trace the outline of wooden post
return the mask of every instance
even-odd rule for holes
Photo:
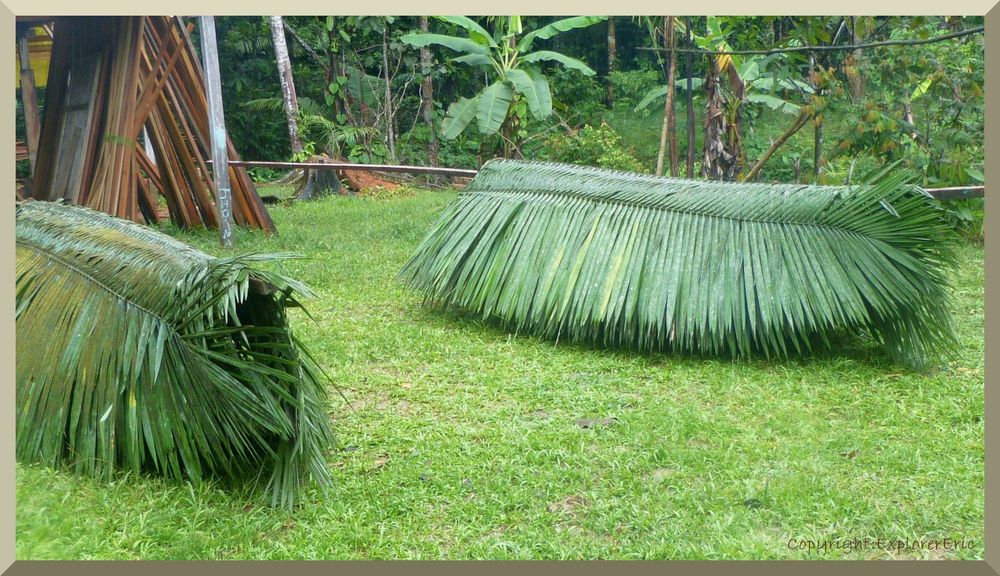
[[[40,130],[40,123],[34,75],[30,67],[28,40],[27,36],[30,29],[26,29],[18,40],[18,51],[20,67],[20,84],[26,129],[26,136],[31,172],[34,176]]]
[[[693,72],[692,53],[687,51],[686,57],[687,79],[687,148],[687,159],[686,174],[688,178],[694,178],[695,140],[695,115],[693,105],[693,81],[692,76]],[[685,16],[685,24],[688,48],[693,47],[690,18]]]
[[[214,178],[217,189],[216,200],[219,218],[220,240],[223,247],[228,248],[233,246],[232,217],[232,195],[229,176],[227,140],[223,110],[219,64],[214,20],[214,16],[200,16],[201,25],[200,34],[205,76],[206,92],[208,103]]]

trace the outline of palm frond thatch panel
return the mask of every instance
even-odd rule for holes
[[[754,352],[782,357],[811,349],[816,342],[829,343],[829,334],[844,329],[868,332],[884,342],[895,359],[917,367],[955,344],[946,302],[946,268],[951,256],[948,230],[936,207],[900,173],[889,172],[870,185],[847,187],[754,184],[674,179],[560,164],[495,160],[488,162],[440,218],[400,274],[432,303],[455,306],[498,321],[513,329],[549,337],[639,349],[739,355]]]
[[[68,466],[83,474],[109,479],[115,470],[148,471],[196,480],[208,475],[234,481],[266,481],[274,504],[291,506],[304,480],[328,481],[324,452],[332,437],[324,408],[325,392],[286,321],[286,307],[297,305],[296,294],[309,294],[303,285],[253,265],[282,255],[214,258],[151,229],[92,210],[45,202],[18,203],[16,229],[16,359],[17,381],[16,449],[18,460]]]

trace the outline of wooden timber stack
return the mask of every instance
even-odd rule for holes
[[[179,18],[159,16],[120,17],[56,17],[46,100],[31,194],[35,200],[60,200],[91,207],[115,216],[149,224],[165,219],[157,203],[163,195],[169,217],[178,227],[218,226],[214,184],[206,159],[210,157],[211,137],[203,72],[188,32]],[[240,225],[274,231],[274,226],[244,167],[229,167],[235,222]],[[146,133],[153,158],[146,153],[140,136]],[[227,142],[230,160],[239,160],[231,141]]]

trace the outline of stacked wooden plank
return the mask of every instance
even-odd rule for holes
[[[207,164],[211,143],[203,73],[188,32],[178,17],[56,17],[45,110],[42,122],[32,194],[36,200],[64,200],[138,222],[156,223],[163,218],[158,199],[163,196],[170,219],[181,227],[218,226],[214,181]],[[273,231],[273,224],[244,168],[229,168],[233,200],[233,216],[237,224]],[[232,142],[228,142],[229,158],[239,160]]]

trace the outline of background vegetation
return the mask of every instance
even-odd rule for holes
[[[961,185],[982,182],[983,86],[983,35],[975,34],[932,44],[742,57],[745,92],[739,108],[742,141],[747,169],[790,124],[800,105],[817,108],[817,119],[783,145],[759,175],[761,180],[843,183],[852,167],[856,174],[899,157],[923,173],[927,186]],[[298,98],[313,103],[308,113],[325,116],[340,127],[368,126],[374,131],[342,151],[353,160],[426,164],[430,132],[421,115],[422,66],[418,47],[402,40],[420,29],[417,17],[285,17],[286,35]],[[602,163],[654,171],[663,116],[663,95],[636,110],[647,94],[665,85],[667,57],[651,48],[663,46],[663,24],[660,17],[614,17],[615,43],[613,72],[609,73],[608,22],[604,20],[536,39],[530,49],[557,52],[577,60],[597,73],[591,76],[552,60],[539,60],[532,65],[544,72],[551,87],[552,115],[539,119],[524,113],[521,125],[524,156],[583,162],[577,147],[605,147],[608,128],[621,138]],[[830,17],[745,17],[689,18],[692,42],[687,42],[682,18],[676,18],[676,48],[751,50],[925,39],[983,25],[981,17]],[[289,158],[292,151],[280,106],[265,111],[248,103],[263,99],[280,99],[280,86],[266,18],[222,17],[218,19],[227,125],[244,158],[270,160]],[[450,104],[477,94],[496,80],[496,72],[454,61],[464,53],[432,44],[428,74],[433,81],[434,121],[439,132]],[[675,74],[677,87],[676,110],[679,157],[686,157],[687,96],[684,85],[689,74],[696,81],[692,99],[695,127],[695,174],[699,174],[706,102],[703,82],[712,60],[703,54],[678,53]],[[496,136],[469,130],[452,140],[440,139],[440,165],[475,168],[497,152]],[[468,38],[468,30],[456,22],[429,18],[430,34]],[[473,18],[496,39],[509,33],[507,18]],[[563,19],[556,17],[520,17],[523,34]],[[814,154],[815,125],[821,125],[820,154]],[[304,139],[322,150],[323,135],[311,134]],[[802,85],[819,87],[817,98],[801,90]],[[391,110],[387,113],[385,83],[388,78]],[[566,146],[566,138],[584,140],[577,146]],[[775,110],[773,99],[784,100],[788,105]],[[761,64],[750,72],[745,62]],[[819,175],[813,163],[820,158]]]
[[[609,18],[517,17],[295,17],[283,19],[300,111],[302,157],[321,152],[359,162],[384,162],[476,168],[497,154],[685,176],[828,184],[847,183],[895,160],[918,172],[927,187],[983,184],[983,34],[973,33],[933,43],[933,39],[982,26],[982,17],[615,17]],[[224,17],[218,19],[227,125],[242,155],[247,159],[279,160],[294,157],[286,127],[274,51],[266,18]],[[514,90],[505,114],[492,110],[500,129],[479,130],[470,108],[462,122],[449,122],[449,115],[506,79]],[[950,203],[951,219],[972,238],[981,238],[982,199]],[[510,69],[541,82],[551,103],[530,99],[507,75]],[[734,158],[724,167],[706,165],[705,134]],[[665,105],[671,58],[663,48],[672,44],[676,50],[674,64],[675,95],[669,109]],[[771,54],[707,55],[718,50],[741,51],[792,50]],[[853,46],[884,42],[930,42],[925,44],[849,49]],[[705,121],[712,106],[722,111],[726,128]],[[282,175],[270,169],[253,169],[257,180],[271,180]],[[509,45],[522,44],[531,39],[511,60]],[[416,42],[424,29],[437,40]],[[668,139],[666,111],[672,111]],[[838,50],[801,50],[827,46]]]

